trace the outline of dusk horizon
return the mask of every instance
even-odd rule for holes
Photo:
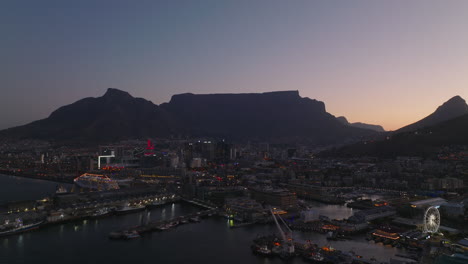
[[[442,101],[438,105],[434,105],[432,109],[429,109],[429,112],[425,113],[421,117],[417,117],[418,119],[411,121],[393,129],[389,129],[382,125],[378,122],[372,123],[367,123],[363,121],[359,120],[354,120],[343,114],[341,115],[332,113],[328,108],[327,102],[321,100],[316,98],[307,97],[324,103],[327,112],[328,112],[336,117],[344,117],[351,123],[357,122],[358,123],[363,123],[382,126],[386,131],[394,131],[398,129],[411,124],[433,113],[435,109],[450,99],[458,96],[464,99],[466,99],[458,95],[454,95]],[[116,89],[122,91],[127,92],[131,95],[136,98],[142,98],[148,100],[157,105],[168,103],[171,99],[171,97],[178,94],[174,94],[170,96],[168,100],[160,103],[157,103],[149,99],[140,96],[136,96],[131,92],[124,89],[120,89],[115,87],[106,87],[100,95],[92,96],[87,96],[83,97],[71,102],[66,103],[62,106],[64,106],[75,103],[75,102],[88,97],[94,97],[94,98],[103,96],[107,91],[109,89]],[[238,92],[240,93],[233,92],[229,92],[219,93],[215,92],[207,93],[199,93],[185,92],[180,94],[187,94],[204,95],[213,94],[211,95],[220,94],[248,94],[267,93],[282,92],[297,91],[302,98],[307,96],[302,96],[301,91],[292,89],[288,90],[267,91],[259,92],[251,91],[253,92]],[[31,122],[49,117],[51,113],[61,107],[60,105],[57,109],[53,109],[50,113],[29,122],[19,124],[8,127],[0,128],[0,130],[4,129],[13,128],[19,126],[25,125]]]
[[[125,1],[100,2],[86,1],[66,4],[53,1],[4,3],[0,14],[5,38],[1,45],[4,61],[2,68],[4,93],[0,100],[0,129],[21,125],[45,117],[58,107],[89,96],[100,96],[107,87],[116,87],[158,104],[169,101],[171,95],[183,93],[234,93],[299,90],[302,96],[326,102],[328,112],[336,116],[345,116],[351,121],[382,125],[387,130],[394,130],[418,120],[431,113],[433,109],[455,95],[468,98],[468,80],[465,74],[468,68],[468,38],[466,34],[468,4],[463,1],[423,1],[376,3],[372,1],[354,1],[350,3],[298,1],[293,3],[250,1],[223,3],[212,1],[182,4],[177,2],[147,1],[131,4]]]

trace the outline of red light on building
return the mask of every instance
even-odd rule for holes
[[[145,155],[147,156],[154,155],[154,146],[150,139],[147,140],[147,145]]]

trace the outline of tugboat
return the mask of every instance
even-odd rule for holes
[[[15,234],[24,232],[38,228],[44,221],[40,221],[29,224],[24,225],[22,219],[18,218],[12,223],[11,224],[9,220],[5,220],[5,223],[2,225],[0,225],[0,236],[3,236]]]

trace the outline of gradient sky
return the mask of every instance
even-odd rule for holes
[[[6,0],[0,2],[0,84],[2,91],[0,98],[0,128],[6,128],[46,117],[58,107],[86,97],[100,97],[108,87],[116,87],[159,104],[170,100],[171,95],[185,92],[200,93],[229,93],[298,90],[302,96],[324,101],[328,112],[336,116],[345,115],[351,123],[357,121],[382,125],[386,130],[393,130],[422,118],[434,111],[436,107],[457,94],[468,100],[468,1],[397,1],[332,1],[275,1],[271,0],[195,1],[122,1],[112,0],[86,1]]]

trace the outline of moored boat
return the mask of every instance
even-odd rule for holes
[[[18,218],[17,218],[15,222],[11,223],[10,224],[7,220],[6,223],[0,226],[0,236],[6,236],[29,231],[38,228],[40,225],[44,223],[44,221],[38,221],[33,223],[27,224],[23,224],[22,220]]]
[[[105,208],[101,208],[95,211],[91,216],[94,218],[104,217],[105,216],[110,214],[111,213],[111,209],[110,211],[107,207],[103,207]]]
[[[124,214],[136,212],[145,210],[145,206],[140,204],[132,205],[126,204],[126,205],[119,207],[115,210],[115,213],[118,214]]]

